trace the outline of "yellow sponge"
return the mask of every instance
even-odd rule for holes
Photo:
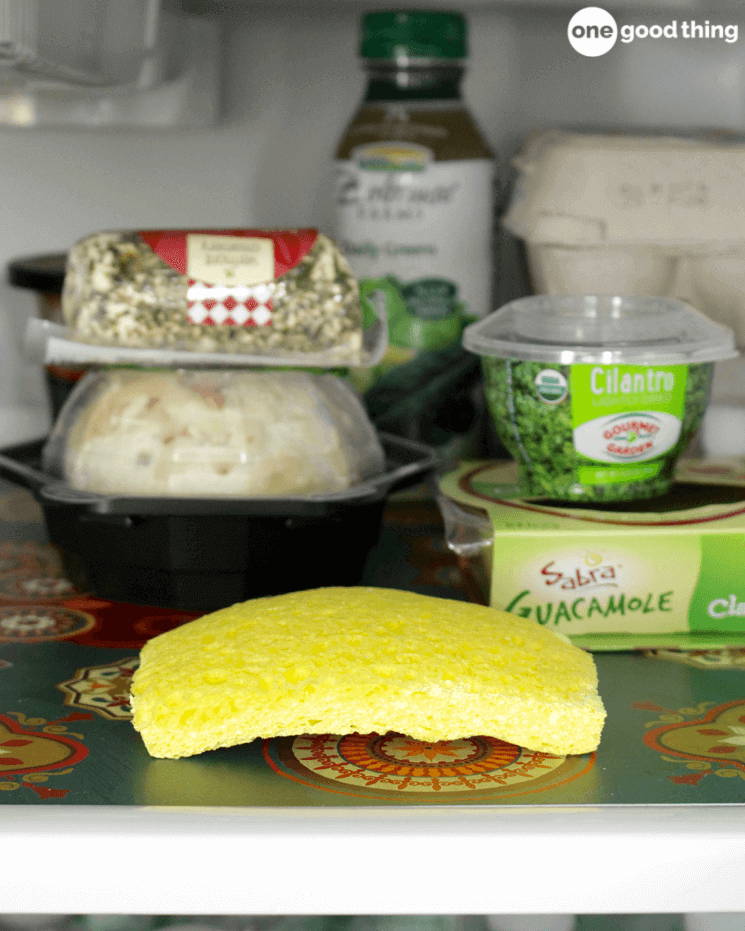
[[[176,758],[268,737],[313,733],[345,734],[394,731],[420,740],[435,741],[482,735],[557,755],[586,753],[597,748],[606,712],[597,693],[597,677],[593,657],[531,620],[486,607],[396,590],[359,587],[319,589],[252,600],[212,613],[146,642],[132,684],[133,722],[152,757]]]

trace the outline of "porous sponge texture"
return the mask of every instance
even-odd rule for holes
[[[606,712],[597,691],[597,674],[592,656],[530,620],[483,606],[391,589],[336,587],[256,599],[212,613],[152,639],[143,648],[131,691],[134,724],[152,757],[177,758],[262,738],[313,733],[343,734],[396,732],[430,742],[478,735],[490,736],[553,755],[583,754],[597,749]]]

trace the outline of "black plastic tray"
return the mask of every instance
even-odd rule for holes
[[[181,498],[112,496],[76,491],[65,482],[44,473],[39,466],[43,440],[6,449],[0,455],[0,475],[31,490],[42,507],[50,542],[60,550],[68,575],[79,588],[113,600],[194,611],[210,611],[249,598],[329,585],[355,585],[361,580],[369,552],[377,540],[388,494],[419,482],[440,463],[437,452],[424,444],[380,433],[386,456],[386,472],[343,493],[287,498]]]

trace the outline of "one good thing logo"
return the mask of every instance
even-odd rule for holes
[[[625,44],[647,39],[718,40],[731,44],[737,41],[739,29],[737,24],[727,24],[713,23],[708,20],[701,22],[694,20],[673,20],[664,24],[629,23],[618,26],[613,16],[604,9],[597,7],[586,7],[574,14],[569,23],[567,32],[569,41],[576,52],[588,57],[595,57],[605,54],[615,45],[618,39]]]
[[[574,14],[571,19],[568,26],[568,40],[576,52],[588,57],[595,57],[605,54],[614,46],[618,37],[618,27],[614,18],[610,13],[600,7],[586,7]]]

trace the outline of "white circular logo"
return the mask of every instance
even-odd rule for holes
[[[568,391],[568,385],[566,380],[562,373],[556,370],[550,369],[544,369],[539,372],[534,380],[535,387],[539,395],[544,402],[551,404],[556,404],[563,400],[566,396]]]
[[[569,23],[567,32],[569,41],[576,52],[588,57],[596,57],[607,53],[616,42],[618,34],[618,28],[614,17],[604,9],[597,7],[586,7],[574,14]]]

